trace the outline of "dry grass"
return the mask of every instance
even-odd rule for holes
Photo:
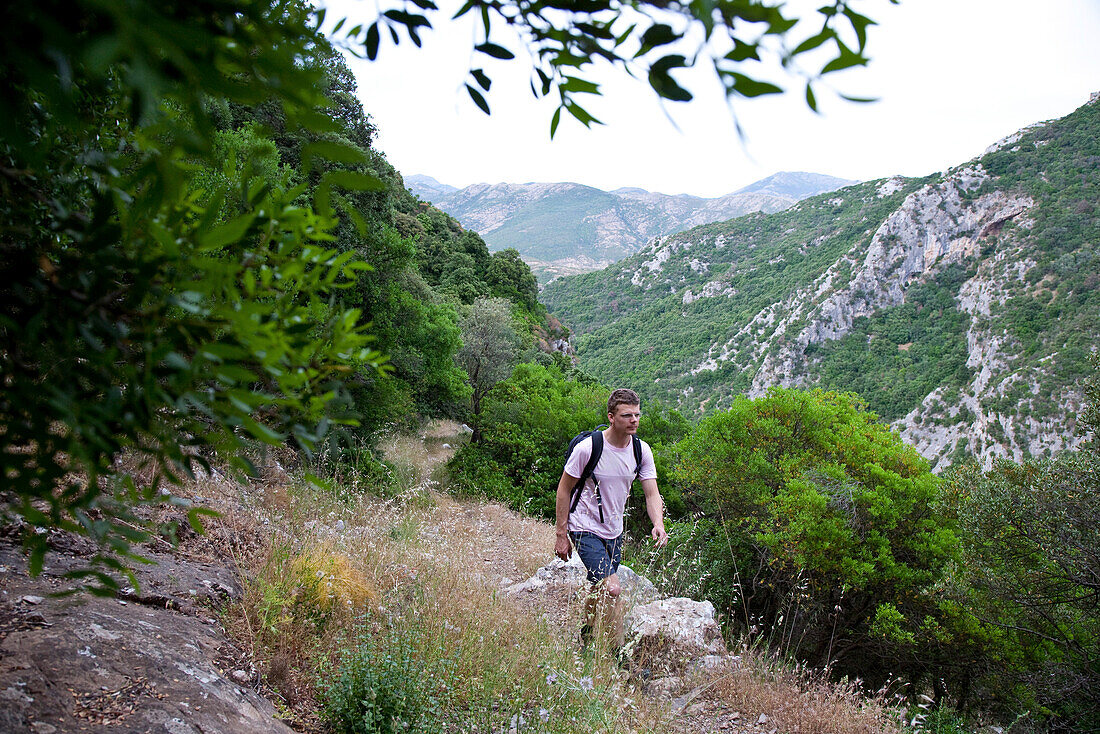
[[[766,651],[743,649],[738,655],[736,664],[694,682],[702,691],[701,699],[719,704],[722,710],[738,712],[742,721],[757,722],[761,714],[767,717],[766,731],[774,729],[785,733],[810,734],[901,734],[903,727],[898,711],[891,706],[883,690],[872,695],[862,691],[857,684],[847,682],[839,683],[828,680],[824,672],[805,668],[779,659]]]
[[[507,583],[526,579],[552,558],[553,527],[498,505],[458,500],[439,491],[440,469],[452,446],[466,437],[457,424],[436,424],[418,436],[390,436],[381,443],[386,461],[398,479],[400,491],[389,497],[350,491],[340,482],[312,483],[292,469],[291,457],[268,461],[259,478],[245,485],[214,476],[185,490],[201,496],[223,513],[209,524],[210,533],[233,548],[247,589],[243,601],[227,614],[227,626],[239,639],[284,703],[284,716],[300,731],[320,731],[317,696],[338,677],[341,663],[355,650],[368,650],[375,658],[399,651],[414,660],[446,702],[439,730],[464,731],[507,731],[522,719],[530,731],[590,732],[717,731],[722,715],[738,710],[746,720],[764,713],[781,732],[855,734],[898,731],[882,702],[803,671],[795,671],[759,654],[743,653],[741,667],[692,682],[709,708],[703,714],[673,713],[667,700],[643,697],[607,654],[582,654],[575,640],[581,605],[571,598],[550,599],[534,609],[498,592]]]

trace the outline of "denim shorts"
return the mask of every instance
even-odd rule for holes
[[[591,532],[571,532],[570,537],[576,550],[587,570],[587,580],[592,583],[600,581],[616,573],[621,561],[622,545],[622,535],[612,539],[605,539]]]

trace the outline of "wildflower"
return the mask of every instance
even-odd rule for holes
[[[549,711],[545,708],[540,708],[538,714],[540,721],[544,723],[549,720]]]
[[[578,682],[579,686],[581,690],[588,691],[592,690],[594,686],[592,677],[586,676],[581,678]]]
[[[546,675],[546,681],[547,685],[552,685],[556,684],[558,677],[557,672],[552,672]]]

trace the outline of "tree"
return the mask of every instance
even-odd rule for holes
[[[522,261],[518,252],[512,247],[492,254],[487,279],[494,295],[510,299],[529,313],[535,313],[539,310],[537,282],[529,267]]]
[[[230,106],[267,103],[278,109],[289,130],[307,130],[318,137],[339,127],[321,113],[330,103],[318,91],[324,70],[310,60],[324,44],[303,5],[252,0],[214,0],[185,4],[47,1],[6,7],[0,37],[0,95],[5,111],[0,123],[0,370],[4,387],[0,402],[0,503],[5,518],[20,517],[27,523],[32,572],[40,569],[49,535],[34,530],[59,527],[87,533],[105,549],[92,568],[78,573],[108,591],[118,586],[110,571],[123,571],[131,542],[143,539],[133,507],[144,502],[190,503],[160,492],[162,486],[222,456],[248,469],[246,449],[252,442],[291,443],[308,451],[339,418],[331,413],[346,376],[361,371],[377,374],[383,365],[358,311],[340,306],[339,298],[369,266],[333,245],[338,191],[378,189],[382,181],[364,171],[326,171],[308,188],[274,165],[261,134],[219,136],[216,122]],[[315,160],[363,161],[362,151],[336,140],[315,144],[301,159],[300,180],[309,180]],[[122,451],[132,451],[154,476],[150,486],[140,487],[114,463]],[[253,166],[244,155],[266,149]]]
[[[519,2],[499,0],[467,0],[454,17],[470,14],[481,19],[475,50],[479,60],[512,60],[516,55],[500,37],[503,30],[527,52],[532,64],[531,91],[537,98],[555,93],[559,102],[550,127],[552,137],[564,111],[586,126],[600,123],[577,101],[584,95],[601,94],[592,72],[602,66],[616,67],[636,78],[644,78],[660,99],[689,102],[694,96],[671,76],[678,69],[709,62],[729,97],[752,98],[785,91],[780,85],[755,76],[772,63],[783,75],[805,81],[805,98],[810,109],[818,108],[813,85],[827,74],[866,64],[867,29],[875,22],[854,10],[849,0],[827,2],[802,26],[798,17],[787,14],[784,0],[721,0],[713,2],[590,0],[564,4],[550,0]],[[422,42],[420,33],[432,27],[431,15],[440,11],[432,0],[413,0],[414,10],[405,2],[384,4],[374,21],[358,23],[345,34],[346,42],[372,60],[377,57],[385,30],[396,44],[402,31],[418,48]],[[473,64],[466,87],[471,100],[487,114],[491,111],[486,96],[493,82],[484,65]]]
[[[462,346],[454,358],[467,373],[472,390],[471,397],[471,409],[474,434],[471,439],[476,443],[481,443],[481,419],[482,399],[491,388],[509,376],[515,363],[520,345],[519,338],[513,325],[510,303],[504,299],[480,299],[474,302],[467,317],[461,322]]]
[[[1045,711],[1059,731],[1095,731],[1100,722],[1100,542],[1095,523],[1100,514],[1100,453],[1094,438],[1077,451],[1068,451],[1050,461],[998,462],[987,473],[975,466],[962,467],[950,476],[950,497],[962,538],[965,602],[975,616],[1009,640],[999,679],[987,683],[999,706],[1017,714],[1030,705]],[[1088,403],[1079,427],[1086,437],[1096,430],[1096,409],[1100,402],[1100,360],[1093,356],[1094,369],[1084,386]],[[998,689],[1023,685],[1026,696],[998,696]]]
[[[728,411],[707,417],[676,449],[677,459],[672,474],[689,506],[718,521],[707,541],[727,557],[726,567],[734,576],[711,579],[710,597],[718,600],[733,622],[773,635],[773,641],[815,665],[835,664],[837,669],[877,681],[904,662],[897,645],[879,645],[875,639],[892,632],[912,641],[933,612],[922,593],[940,578],[945,564],[953,558],[956,537],[935,511],[940,489],[925,460],[882,425],[855,395],[774,388],[762,399],[737,398]]]
[[[471,442],[461,448],[449,464],[453,484],[456,488],[506,503],[516,509],[548,518],[554,518],[554,493],[547,490],[557,484],[564,462],[564,452],[571,438],[583,430],[590,430],[606,419],[607,388],[593,382],[569,379],[555,366],[521,363],[513,369],[511,376],[491,389],[483,399],[480,443]]]

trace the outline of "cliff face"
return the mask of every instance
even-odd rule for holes
[[[542,298],[577,334],[581,366],[609,382],[640,384],[645,392],[693,412],[721,408],[739,394],[755,397],[778,385],[855,391],[938,469],[969,456],[989,465],[995,457],[1045,456],[1080,442],[1073,429],[1082,403],[1080,380],[1100,329],[1100,217],[1097,210],[1100,110],[1091,103],[1063,120],[1031,126],[991,147],[982,157],[944,173],[917,180],[894,178],[854,186],[804,201],[777,215],[754,215],[661,238],[637,254],[602,273],[552,284]]]

